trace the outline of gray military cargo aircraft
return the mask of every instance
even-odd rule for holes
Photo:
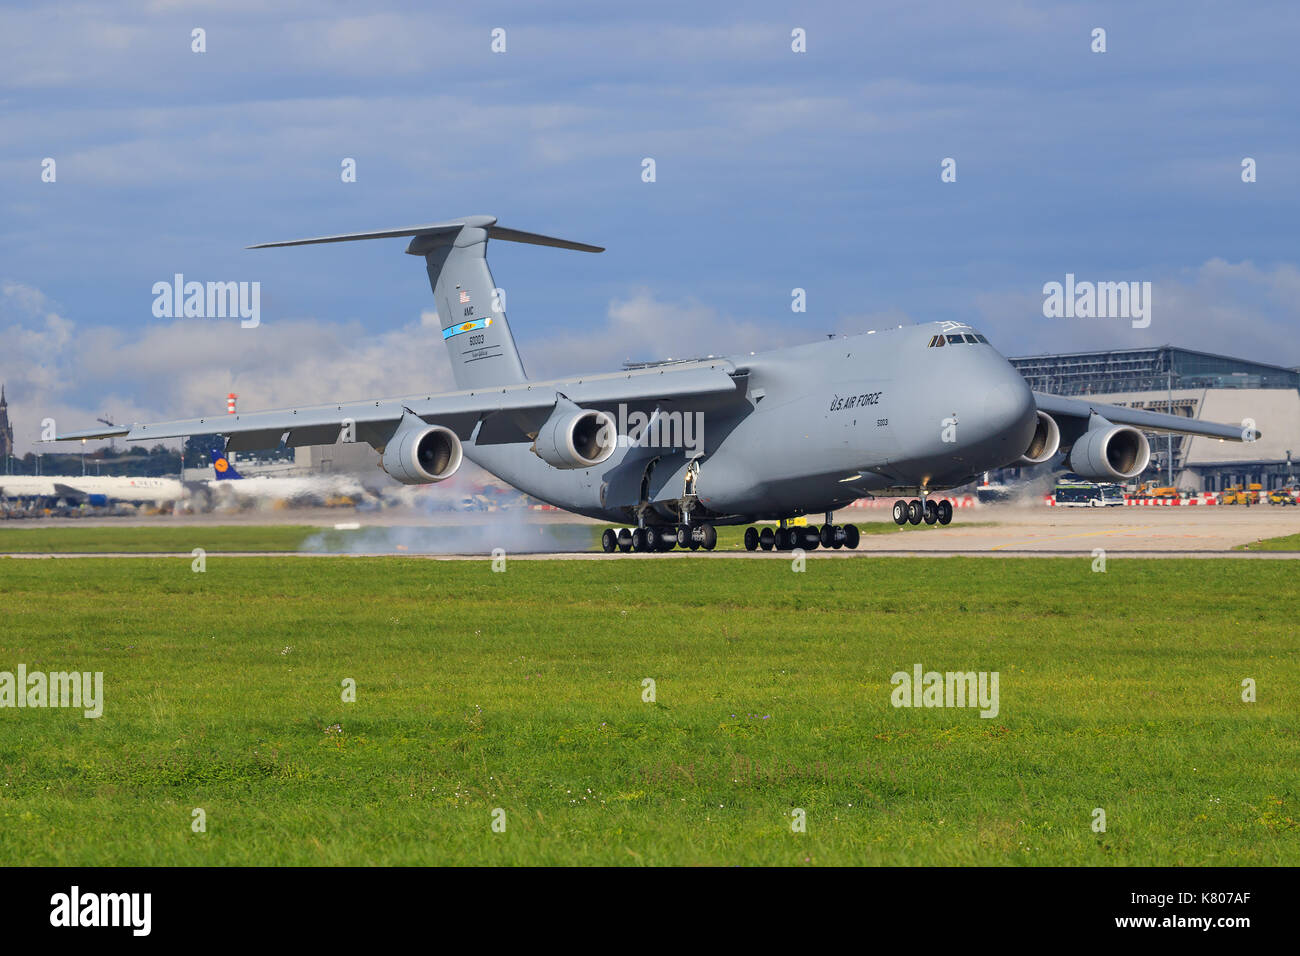
[[[388,475],[410,485],[450,479],[465,457],[520,490],[560,509],[626,526],[603,534],[605,552],[714,548],[717,526],[776,520],[780,526],[745,530],[748,550],[858,546],[857,528],[833,525],[833,512],[864,496],[896,496],[894,521],[948,525],[953,515],[951,502],[929,497],[1001,466],[1041,464],[1066,451],[1071,471],[1098,482],[1134,478],[1147,467],[1151,450],[1142,429],[1253,441],[1258,431],[1030,391],[1022,375],[973,328],[956,322],[935,322],[834,338],[758,354],[640,364],[615,372],[544,381],[528,380],[485,257],[489,238],[597,253],[603,248],[498,226],[494,216],[474,216],[429,225],[261,244],[259,248],[411,236],[406,253],[424,257],[458,391],[97,429],[60,435],[55,440],[115,438],[140,441],[213,433],[227,436],[227,452],[350,441],[368,442]],[[790,526],[793,517],[825,514],[824,527]]]

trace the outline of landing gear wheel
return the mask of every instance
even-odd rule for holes
[[[647,546],[646,529],[638,528],[631,531],[631,538],[632,550],[638,553],[643,553],[649,550]]]
[[[924,512],[923,519],[927,525],[934,525],[938,519],[938,507],[935,501],[927,499],[924,504]]]
[[[835,531],[835,527],[831,524],[827,524],[822,527],[819,536],[819,540],[822,547],[828,548],[837,547]]]
[[[618,533],[618,545],[620,552],[627,553],[631,551],[633,547],[633,539],[631,533],[626,529],[621,529]]]
[[[775,545],[775,536],[772,528],[766,527],[759,532],[759,542],[760,546],[763,551],[771,551]]]
[[[893,519],[897,525],[902,525],[906,523],[908,519],[908,508],[906,502],[899,500],[895,500],[893,507]]]
[[[938,522],[942,525],[946,526],[952,521],[953,515],[953,507],[951,501],[944,499],[938,503]]]
[[[676,531],[676,542],[678,547],[687,548],[690,543],[690,532],[689,528],[683,525],[678,527]]]
[[[851,550],[858,548],[860,538],[860,532],[854,524],[844,526],[845,539],[843,545]]]
[[[660,535],[658,530],[653,527],[648,527],[643,530],[645,545],[644,550],[647,552],[652,552],[660,550]]]
[[[618,534],[612,529],[607,529],[602,533],[601,544],[604,553],[611,553],[615,551],[618,546]]]
[[[757,529],[753,527],[747,527],[744,533],[744,545],[746,550],[752,552],[758,549],[759,543],[759,533]]]
[[[717,541],[717,532],[713,525],[707,524],[703,526],[703,539],[701,543],[705,550],[712,551],[716,547]]]
[[[815,526],[809,526],[801,531],[799,535],[802,547],[806,550],[816,550],[820,542],[819,532]]]
[[[907,506],[907,519],[911,524],[915,526],[920,524],[924,517],[924,511],[920,499],[913,499]]]

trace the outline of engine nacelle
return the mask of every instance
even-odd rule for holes
[[[1035,432],[1028,447],[1016,464],[1021,465],[1038,465],[1048,461],[1059,451],[1060,439],[1060,430],[1055,420],[1048,414],[1038,410]]]
[[[1074,444],[1069,455],[1069,468],[1083,478],[1096,481],[1114,481],[1136,477],[1146,468],[1150,460],[1150,447],[1145,435],[1136,428],[1109,424],[1089,429]]]
[[[461,465],[463,458],[462,444],[456,434],[443,426],[427,425],[418,419],[409,422],[404,420],[386,446],[382,458],[382,467],[393,478],[405,484],[423,484],[443,481],[453,476]]]
[[[591,467],[607,460],[617,447],[617,426],[612,417],[604,412],[580,408],[571,401],[561,400],[538,433],[532,449],[543,461],[558,469],[574,469]]]

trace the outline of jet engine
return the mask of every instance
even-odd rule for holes
[[[591,467],[607,460],[617,447],[617,427],[612,417],[601,411],[580,408],[571,401],[561,400],[537,434],[532,450],[543,460],[555,468],[564,469],[575,469]]]
[[[1069,455],[1069,468],[1081,477],[1096,481],[1113,481],[1137,477],[1147,466],[1150,459],[1150,447],[1145,435],[1136,428],[1107,423],[1087,430],[1074,444]]]
[[[409,415],[401,424],[384,449],[381,466],[390,476],[405,484],[424,484],[442,481],[451,477],[456,473],[463,459],[462,445],[456,434],[443,426],[429,425]]]
[[[1035,431],[1028,447],[1015,464],[1020,465],[1037,465],[1048,461],[1057,453],[1060,443],[1060,430],[1055,420],[1048,414],[1038,410]]]

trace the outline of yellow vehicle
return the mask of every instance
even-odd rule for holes
[[[1284,488],[1269,492],[1268,497],[1268,501],[1270,505],[1293,506],[1297,506],[1296,493],[1294,489]]]
[[[1241,486],[1231,486],[1219,494],[1218,501],[1220,505],[1243,505],[1248,506],[1259,501],[1259,494],[1262,489],[1262,485],[1258,483],[1252,483],[1245,488]]]
[[[1169,499],[1176,499],[1181,497],[1177,488],[1170,486],[1153,486],[1145,483],[1140,485],[1137,491],[1137,497]]]

